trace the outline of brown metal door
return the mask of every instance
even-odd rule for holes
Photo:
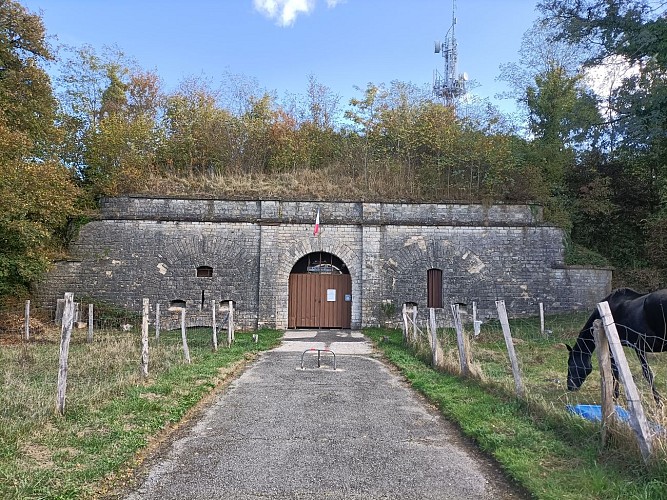
[[[351,301],[345,299],[351,297],[351,278],[349,274],[291,274],[289,280],[288,328],[350,328],[351,322]]]
[[[429,269],[427,272],[427,308],[443,308],[442,293],[442,270],[438,269]]]

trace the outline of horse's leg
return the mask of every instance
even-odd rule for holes
[[[636,352],[642,367],[643,376],[648,382],[651,388],[652,393],[656,403],[660,408],[662,405],[662,401],[661,396],[657,390],[654,383],[654,376],[652,371],[648,363],[644,352],[637,350]]]
[[[614,401],[618,400],[620,394],[619,377],[620,377],[618,368],[613,357],[614,356],[610,356],[611,362],[611,366],[613,378],[613,397]]]

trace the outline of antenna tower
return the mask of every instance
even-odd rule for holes
[[[452,24],[448,31],[444,42],[435,41],[435,53],[441,53],[444,60],[444,70],[442,74],[436,69],[434,72],[433,85],[433,91],[435,95],[443,100],[445,105],[454,107],[456,103],[456,99],[466,93],[466,83],[469,77],[465,72],[461,75],[457,75],[457,45],[455,34],[456,16],[455,18],[456,0],[452,0]]]

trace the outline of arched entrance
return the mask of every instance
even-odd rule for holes
[[[351,324],[351,297],[352,289],[349,271],[343,261],[334,255],[324,252],[314,252],[307,255],[298,260],[291,270],[289,282],[288,328],[340,328],[349,329]]]

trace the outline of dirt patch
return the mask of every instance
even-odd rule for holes
[[[24,316],[14,313],[6,313],[0,313],[0,345],[13,345],[20,344],[25,342],[25,321]],[[38,343],[49,342],[56,342],[58,338],[59,334],[58,330],[52,327],[38,318],[30,318],[29,326],[30,338],[27,342],[34,342]]]
[[[43,445],[32,443],[27,443],[22,446],[21,450],[24,455],[34,462],[37,467],[41,469],[53,469],[55,465],[52,459],[53,457],[51,450],[47,447]]]
[[[144,399],[150,401],[155,401],[163,398],[164,397],[160,395],[155,393],[149,392],[145,392],[147,393],[141,393],[139,394],[139,398]]]

